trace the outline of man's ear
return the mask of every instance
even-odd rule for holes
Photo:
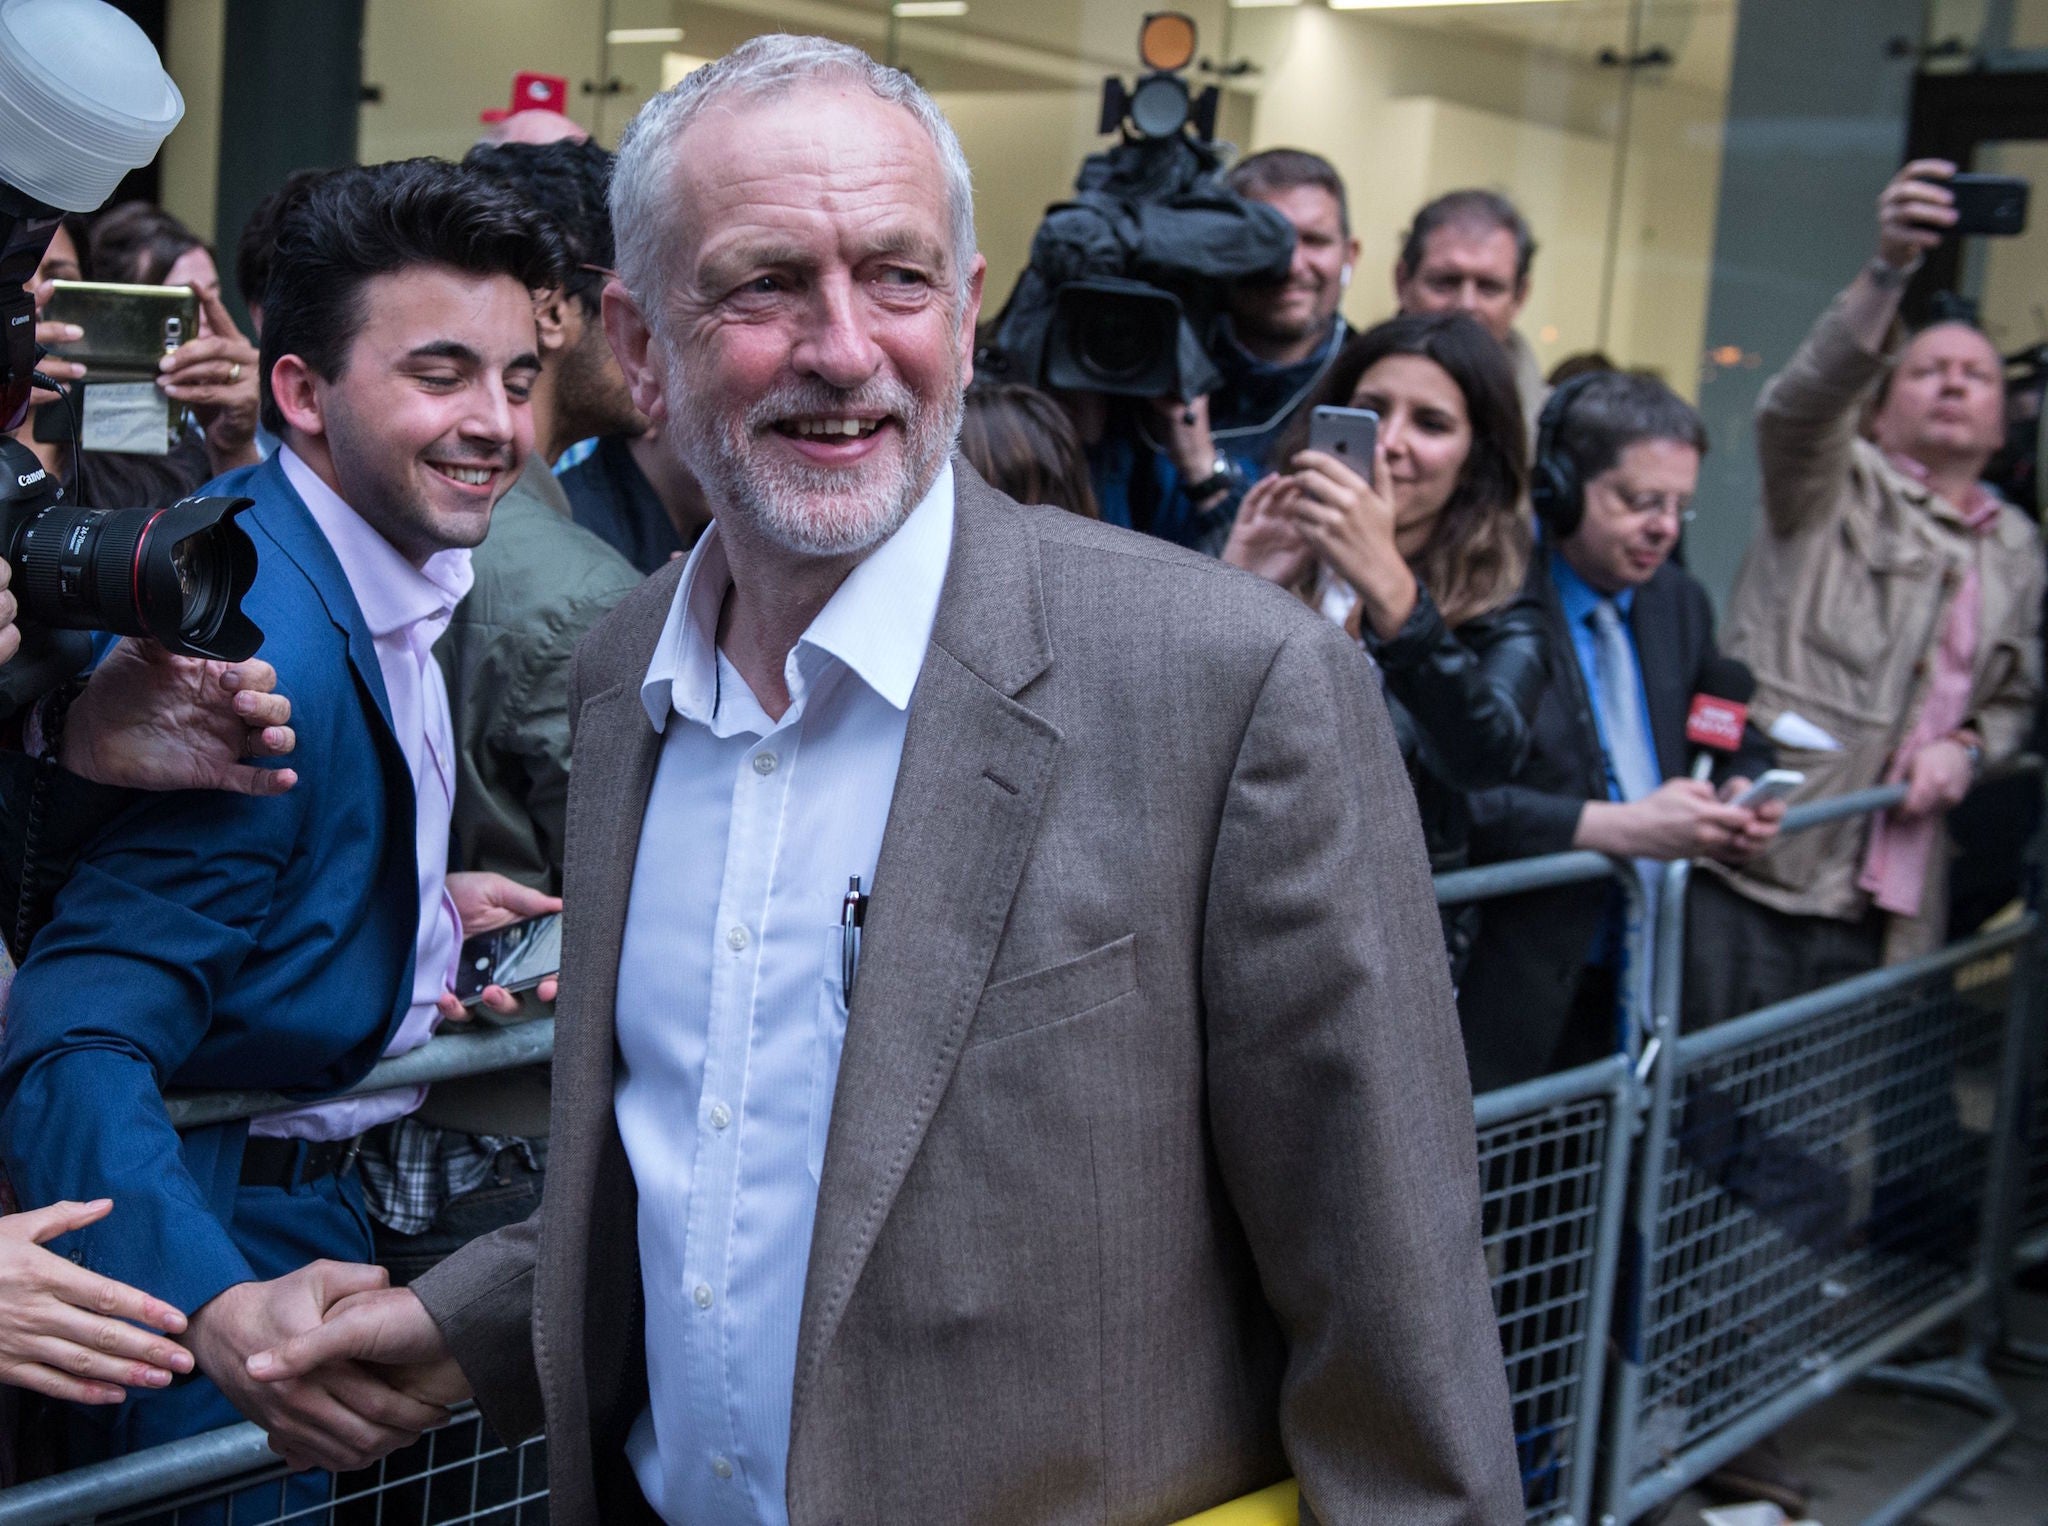
[[[961,306],[960,329],[958,340],[962,387],[973,381],[973,358],[987,266],[985,258],[977,254],[969,276]]]
[[[664,366],[651,327],[623,283],[615,279],[608,282],[601,296],[601,313],[606,336],[618,362],[635,406],[650,422],[659,423],[666,418]]]
[[[324,409],[317,376],[301,357],[289,353],[280,357],[273,367],[270,377],[271,394],[287,426],[308,438],[324,435]]]
[[[1407,285],[1411,277],[1410,272],[1404,261],[1397,259],[1393,269],[1393,283],[1397,299],[1403,287]]]
[[[567,347],[569,316],[567,306],[569,300],[561,287],[543,289],[535,293],[533,303],[537,332],[537,345],[544,364],[550,357]]]

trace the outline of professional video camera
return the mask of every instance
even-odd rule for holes
[[[1228,283],[1286,278],[1295,232],[1276,210],[1233,194],[1222,179],[1222,154],[1213,141],[1219,91],[1212,85],[1193,97],[1182,75],[1195,58],[1196,28],[1187,15],[1148,13],[1141,26],[1139,52],[1148,72],[1128,89],[1114,76],[1105,82],[1100,132],[1122,131],[1120,143],[1083,161],[1072,200],[1051,206],[1034,239],[1029,261],[976,361],[983,375],[1061,390],[1189,399],[1213,390],[1221,378],[1210,356],[1210,342]]]
[[[253,502],[245,498],[190,498],[164,510],[103,510],[68,503],[31,450],[10,437],[0,436],[0,555],[8,561],[23,639],[20,653],[0,671],[0,715],[13,713],[82,668],[91,658],[90,630],[148,637],[181,654],[238,661],[255,654],[263,634],[239,609],[257,571],[254,545],[233,519]],[[64,211],[89,212],[104,202],[127,170],[149,162],[183,113],[183,101],[141,28],[101,0],[0,0],[0,356],[0,428],[19,428],[37,379],[34,300],[27,288]]]

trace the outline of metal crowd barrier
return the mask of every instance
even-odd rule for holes
[[[1654,951],[1654,988],[1623,1000],[1627,1051],[1597,1064],[1482,1096],[1475,1101],[1485,1249],[1508,1374],[1528,1522],[1552,1526],[1625,1523],[1663,1504],[1746,1447],[1853,1380],[1874,1379],[1978,1408],[1985,1422],[1864,1524],[1899,1523],[1998,1443],[2014,1420],[1983,1366],[2013,1264],[2048,1257],[2048,1043],[2041,1020],[2048,947],[2033,913],[1925,958],[1868,973],[1694,1034],[1678,1032],[1688,865],[1670,866],[1649,927],[1634,867],[1584,852],[1440,875],[1436,899],[1446,905],[1571,884],[1618,883],[1628,905],[1628,949]],[[0,1526],[51,1526],[81,1520],[258,1526],[304,1521],[539,1526],[546,1518],[543,1441],[504,1449],[469,1411],[419,1449],[361,1475],[287,1477],[255,1426],[241,1425],[23,1486],[0,1495]],[[451,1035],[374,1069],[355,1090],[369,1091],[532,1063],[553,1053],[551,1021]],[[1290,1526],[1298,1514],[1292,1485],[1280,1485],[1198,1517],[1204,1526]],[[282,1099],[244,1093],[172,1098],[173,1119],[185,1126],[258,1113]],[[1788,832],[1897,804],[1893,787],[1811,804],[1788,815]],[[1902,1369],[1889,1359],[1960,1320],[1966,1333],[1956,1358]]]

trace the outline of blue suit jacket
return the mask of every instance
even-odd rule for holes
[[[228,1228],[246,1125],[196,1129],[181,1142],[160,1101],[165,1087],[268,1088],[311,1099],[351,1085],[376,1061],[409,1006],[418,910],[413,781],[394,734],[374,645],[337,558],[275,459],[219,478],[210,490],[257,500],[241,521],[259,550],[259,574],[244,606],[265,632],[264,655],[294,706],[296,788],[270,800],[205,790],[142,796],[89,844],[15,980],[0,1048],[0,1153],[25,1205],[112,1196],[114,1213],[68,1240],[77,1260],[191,1311],[252,1273]]]

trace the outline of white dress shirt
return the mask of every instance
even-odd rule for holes
[[[791,705],[772,721],[715,641],[731,577],[716,523],[692,552],[640,693],[650,719],[664,737],[638,844],[617,983],[617,1118],[637,1189],[650,1402],[627,1438],[627,1453],[646,1498],[666,1521],[694,1526],[780,1526],[787,1521],[785,1486],[798,1326],[821,1169],[847,1014],[842,982],[840,914],[850,875],[872,885],[908,721],[950,554],[955,501],[950,463],[897,532],[857,566],[800,638],[784,664]]]
[[[413,776],[416,804],[416,854],[419,906],[411,1006],[383,1053],[399,1055],[426,1043],[438,1022],[437,998],[452,985],[461,939],[459,917],[445,890],[453,795],[454,744],[448,690],[431,652],[473,580],[469,550],[440,551],[417,569],[314,473],[289,447],[279,447],[280,466],[335,552],[371,635],[391,708],[394,732]],[[344,1139],[415,1110],[426,1095],[422,1086],[327,1102],[259,1117],[250,1126],[251,1135],[325,1140]],[[364,992],[366,1003],[380,1003],[380,993]]]

